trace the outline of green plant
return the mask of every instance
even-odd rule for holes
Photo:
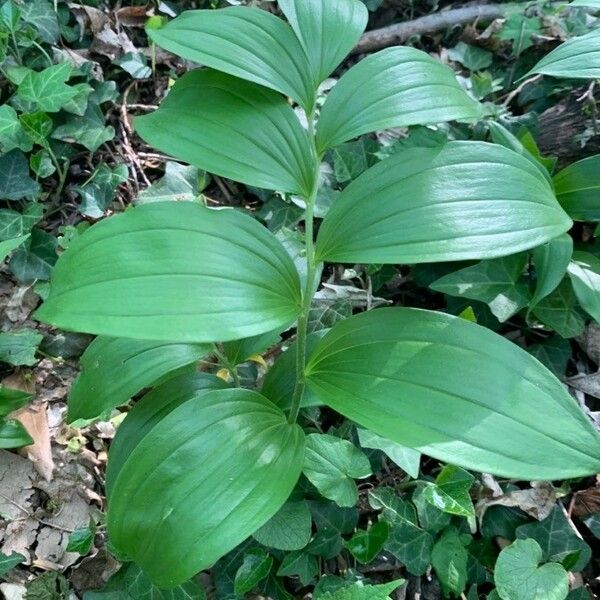
[[[328,149],[378,129],[454,120],[479,121],[483,107],[462,90],[451,71],[424,53],[411,48],[392,48],[363,59],[342,77],[318,112],[316,90],[356,43],[366,24],[366,10],[359,0],[279,0],[290,25],[265,11],[240,7],[185,13],[161,29],[148,30],[156,44],[211,68],[189,72],[177,81],[157,112],[136,120],[137,131],[153,146],[199,168],[250,185],[294,195],[304,207],[305,267],[300,273],[278,238],[241,211],[211,210],[195,202],[161,202],[142,205],[92,227],[71,243],[54,268],[49,296],[36,315],[59,327],[101,335],[90,348],[69,409],[71,419],[89,419],[125,402],[144,386],[156,385],[127,415],[111,448],[107,475],[108,531],[116,555],[137,562],[160,586],[175,586],[213,563],[265,524],[284,504],[303,470],[322,492],[350,504],[356,494],[349,478],[369,476],[369,467],[347,446],[320,434],[306,435],[297,422],[302,405],[318,402],[333,408],[380,438],[377,444],[406,446],[467,468],[519,479],[559,479],[596,473],[600,467],[600,437],[555,376],[528,353],[495,333],[465,319],[414,308],[385,308],[350,316],[321,337],[307,335],[311,303],[324,263],[418,264],[456,260],[492,260],[555,243],[573,224],[556,199],[550,176],[509,134],[500,143],[454,141],[427,148],[410,148],[370,167],[340,193],[314,236],[315,210],[322,158]],[[237,364],[266,347],[296,321],[296,340],[267,375],[262,392],[229,386],[212,375],[193,372],[193,364],[210,349],[238,383]],[[470,474],[451,466],[436,479],[436,493],[449,513],[470,515]],[[448,529],[434,547],[434,567],[442,574],[464,546],[458,531]],[[290,97],[306,112],[306,130],[282,94]],[[409,517],[402,517],[391,524],[426,535]],[[252,555],[244,572],[264,567],[265,557]],[[107,394],[101,381],[113,377]],[[446,582],[449,592],[459,584]]]

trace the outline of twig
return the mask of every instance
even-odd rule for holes
[[[411,36],[438,31],[456,25],[464,24],[478,19],[491,20],[503,17],[510,7],[514,8],[515,4],[508,3],[506,4],[499,4],[477,5],[454,9],[420,17],[416,19],[392,25],[366,32],[352,52],[356,54],[369,52],[398,44],[404,41]],[[528,3],[521,3],[516,6],[522,5],[524,9]]]
[[[517,86],[514,90],[507,94],[506,98],[503,103],[503,107],[507,107],[511,102],[522,90],[525,86],[538,80],[542,78],[541,73],[530,78],[526,79]]]
[[[39,523],[56,529],[62,531],[69,533],[73,533],[74,530],[60,526],[38,518],[27,509],[15,501],[1,493],[0,492],[0,496],[23,512],[28,516],[11,520],[15,522],[26,520],[27,518],[31,518]]]

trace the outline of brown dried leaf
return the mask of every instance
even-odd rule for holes
[[[513,491],[499,497],[489,498],[480,500],[477,504],[476,511],[481,519],[488,507],[495,505],[499,505],[519,508],[531,516],[541,521],[549,515],[553,509],[556,502],[556,492],[554,488],[550,483],[544,482],[534,483],[530,489]]]
[[[115,15],[117,22],[124,26],[131,27],[144,27],[147,20],[155,12],[147,6],[126,6],[119,9],[115,12]]]
[[[51,481],[55,467],[52,455],[47,414],[47,403],[43,402],[26,406],[12,413],[9,417],[20,421],[35,443],[20,449],[20,453],[24,455],[31,461],[38,472],[46,481]]]
[[[68,6],[74,15],[82,30],[89,28],[92,33],[95,34],[101,31],[110,21],[109,17],[105,13],[98,9],[93,7],[75,3],[68,3]]]

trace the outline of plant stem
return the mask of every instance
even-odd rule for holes
[[[228,371],[232,378],[235,386],[235,387],[241,388],[241,383],[237,369],[237,367],[230,362],[224,353],[219,350],[215,344],[214,349],[214,353],[217,358],[222,366]]]
[[[308,130],[312,146],[314,163],[314,180],[312,189],[309,197],[304,199],[306,203],[305,218],[305,230],[306,262],[307,270],[305,287],[302,298],[302,303],[297,325],[296,348],[296,381],[292,399],[288,422],[294,424],[297,420],[306,385],[305,380],[306,352],[306,346],[308,319],[314,288],[314,281],[317,268],[315,257],[314,236],[314,206],[319,186],[320,158],[316,150],[314,123],[315,112],[314,108],[308,116]]]

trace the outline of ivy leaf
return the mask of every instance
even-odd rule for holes
[[[192,579],[174,588],[167,590],[162,590],[154,586],[146,574],[134,563],[126,563],[116,574],[112,576],[102,589],[85,593],[85,600],[206,600],[206,594],[203,588]]]
[[[557,333],[564,338],[572,338],[582,333],[585,323],[582,317],[576,308],[576,298],[571,284],[569,280],[565,278],[559,286],[550,294],[539,302],[534,308],[533,313],[543,324],[552,329]]]
[[[568,569],[575,572],[583,570],[592,556],[591,549],[578,535],[560,507],[555,506],[550,515],[540,522],[534,522],[518,527],[515,533],[518,539],[533,539],[540,545],[542,552],[543,561],[561,562],[570,555],[577,554],[577,561]]]
[[[146,58],[144,54],[137,52],[127,52],[112,62],[119,66],[135,79],[148,79],[152,74],[152,69],[147,64]]]
[[[420,526],[432,534],[437,533],[442,530],[451,522],[452,514],[445,512],[426,499],[425,494],[428,484],[423,483],[419,483],[412,495],[412,502],[417,510],[418,522]]]
[[[376,449],[383,452],[398,466],[413,478],[417,478],[419,474],[419,469],[421,453],[413,449],[387,439],[365,429],[358,428],[357,431],[360,443],[363,448]]]
[[[209,181],[209,175],[196,167],[184,165],[171,161],[167,161],[165,168],[165,174],[159,181],[153,184],[142,192],[138,197],[137,202],[141,203],[171,201],[190,201],[197,200]]]
[[[29,234],[25,236],[21,236],[16,238],[10,239],[4,241],[0,241],[0,263],[2,263],[11,252],[17,248],[29,238]]]
[[[477,264],[449,274],[435,281],[430,287],[436,291],[459,297],[463,297],[484,302],[488,304],[492,312],[502,323],[527,305],[531,297],[527,285],[520,281],[527,261],[527,253],[520,253],[497,259],[482,261]]]
[[[319,569],[319,565],[317,559],[313,555],[306,552],[298,551],[286,555],[283,560],[277,572],[277,576],[297,576],[303,586],[308,584],[318,575]]]
[[[303,549],[310,541],[312,520],[310,510],[307,503],[303,501],[294,502],[290,501],[283,505],[279,511],[264,525],[252,535],[261,545],[277,549],[290,551]]]
[[[466,517],[470,517],[475,515],[473,504],[469,494],[469,491],[475,479],[470,473],[458,467],[451,465],[446,465],[437,477],[434,484],[427,485],[423,491],[423,495],[426,500],[441,510],[448,513]]]
[[[27,328],[22,328],[16,331],[0,333],[0,362],[5,362],[15,366],[26,365],[30,366],[36,363],[35,353],[42,340],[43,336],[33,329]]]
[[[114,136],[114,128],[111,126],[105,126],[104,115],[97,105],[90,104],[85,112],[82,116],[74,115],[69,118],[67,122],[57,127],[52,134],[52,138],[72,143],[77,143],[82,145],[92,152],[94,152],[105,142],[111,140]]]
[[[52,269],[58,258],[56,251],[58,244],[57,239],[49,233],[39,229],[33,229],[28,242],[17,250],[12,257],[9,264],[10,269],[14,276],[21,282],[26,283],[30,283],[36,280],[48,280],[52,271]]]
[[[42,40],[49,44],[53,44],[58,41],[60,34],[58,21],[56,12],[54,10],[52,3],[47,0],[29,0],[21,5],[21,15],[23,20],[33,26]]]
[[[69,535],[68,544],[66,550],[68,552],[76,552],[83,556],[87,555],[90,551],[93,545],[96,529],[95,523],[91,521],[89,526],[75,530]]]
[[[79,209],[82,214],[96,219],[102,217],[114,199],[117,186],[127,180],[128,176],[128,171],[127,166],[123,164],[117,165],[112,168],[107,165],[102,163],[96,170],[90,179],[83,186],[74,186],[73,190],[80,194],[82,201]]]
[[[22,115],[20,120],[23,130],[33,143],[40,145],[45,146],[47,137],[50,135],[53,125],[52,119],[44,112],[36,112]]]
[[[255,588],[262,580],[266,578],[270,571],[273,563],[273,557],[268,554],[262,549],[258,548],[254,548],[249,550],[244,556],[243,562],[235,575],[234,590],[237,595],[243,595]]]
[[[571,356],[571,347],[568,341],[556,335],[541,342],[528,347],[527,351],[535,357],[550,370],[560,379],[564,378],[568,362]]]
[[[16,112],[11,106],[5,104],[0,107],[0,151],[4,153],[8,152],[16,148],[26,152],[30,151],[33,147],[33,142],[28,138],[23,129]]]
[[[9,556],[3,553],[0,553],[0,576],[3,576],[7,573],[13,568],[26,560],[24,556],[16,552],[12,552]]]
[[[40,186],[29,175],[29,168],[27,160],[25,156],[21,151],[15,149],[0,157],[0,199],[11,200],[19,200],[26,197],[36,196],[40,190]]]
[[[18,88],[18,97],[22,100],[33,103],[39,111],[48,112],[57,112],[66,104],[77,95],[78,90],[66,84],[73,70],[69,63],[64,62],[47,68],[40,72],[30,71],[24,77]]]
[[[6,240],[25,235],[30,232],[32,227],[39,221],[43,213],[43,208],[40,204],[32,203],[25,207],[22,213],[9,209],[0,209],[0,240]]]
[[[381,551],[389,535],[389,525],[384,521],[379,521],[371,526],[368,530],[358,530],[349,541],[344,542],[345,547],[348,549],[355,559],[364,564],[370,563]]]
[[[482,48],[461,42],[460,42],[455,46],[448,50],[448,57],[452,60],[458,62],[471,71],[478,71],[487,68],[492,64],[493,54],[490,52]]]
[[[568,574],[562,566],[556,563],[549,563],[539,566],[542,559],[542,550],[537,542],[531,539],[522,540],[518,539],[500,553],[496,565],[494,577],[497,592],[502,600],[563,600],[567,597],[569,590],[569,581]]]
[[[515,13],[508,18],[498,34],[499,39],[504,40],[508,40],[512,42],[512,50],[514,55],[518,56],[525,50],[533,45],[533,36],[541,33],[540,20],[538,17],[529,17],[525,16],[520,13]]]
[[[441,537],[435,544],[433,548],[431,557],[432,565],[440,581],[445,597],[452,595],[457,597],[461,595],[466,586],[467,580],[467,571],[468,553],[463,542],[463,536],[460,536],[455,527],[450,527],[444,531]],[[467,534],[466,538],[471,538]]]
[[[334,501],[341,507],[352,506],[358,501],[358,491],[353,478],[364,478],[371,475],[371,467],[368,459],[361,450],[349,442],[326,434],[309,434],[306,439],[306,447],[303,472],[324,497]]]

